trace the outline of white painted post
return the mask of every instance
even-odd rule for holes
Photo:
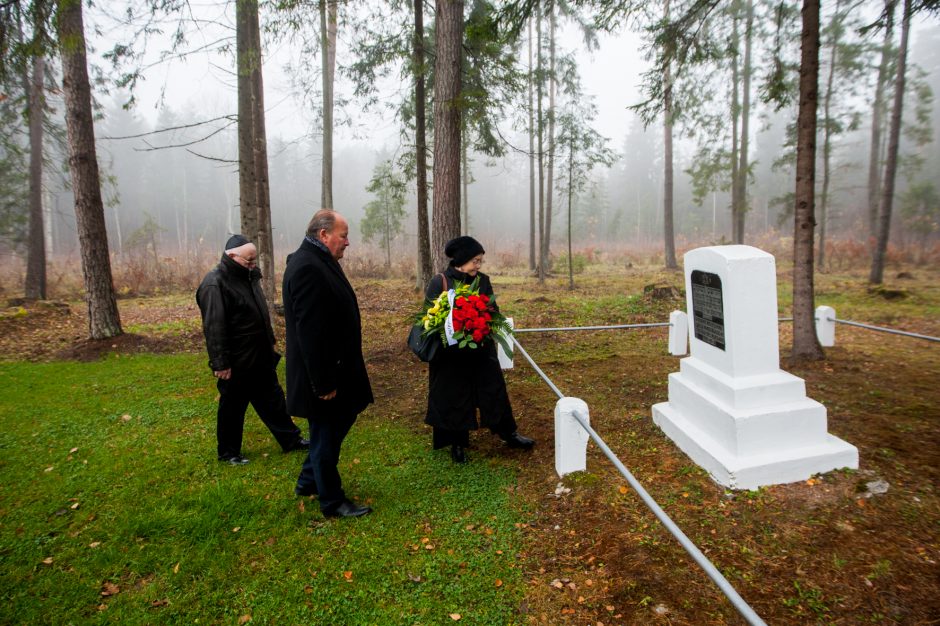
[[[555,444],[555,465],[556,473],[561,477],[574,472],[586,470],[586,452],[589,436],[587,432],[574,417],[573,413],[577,411],[589,425],[590,423],[588,406],[582,399],[571,397],[563,397],[556,404],[554,416]]]
[[[670,325],[668,345],[669,353],[674,356],[682,356],[688,353],[688,315],[683,311],[673,311],[670,315]]]
[[[507,355],[501,344],[497,343],[498,358],[500,365],[503,370],[513,369],[514,366],[513,361],[513,350]],[[510,328],[514,328],[513,318],[507,316],[506,320],[510,327]]]
[[[823,347],[831,347],[835,345],[835,323],[836,314],[834,308],[824,305],[815,308],[815,326],[818,339]]]

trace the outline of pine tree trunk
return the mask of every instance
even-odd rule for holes
[[[536,122],[538,185],[538,248],[537,277],[540,284],[544,283],[546,275],[545,259],[543,255],[545,236],[545,178],[544,155],[544,130],[543,93],[544,79],[542,45],[542,16],[541,1],[537,0],[536,7],[536,64],[537,68],[536,95]]]
[[[333,158],[333,140],[334,84],[337,28],[337,0],[320,0],[319,6],[321,23],[322,94],[323,98],[322,160],[321,195],[321,209],[334,209],[332,188]]]
[[[28,112],[30,152],[29,175],[29,226],[27,244],[27,264],[24,290],[26,298],[46,300],[46,255],[44,233],[42,191],[43,161],[44,84],[45,61],[43,56],[37,54],[33,57],[31,77],[29,81],[29,108]]]
[[[740,107],[739,97],[740,77],[738,58],[740,46],[740,38],[738,26],[738,3],[733,4],[733,47],[731,63],[732,75],[732,102],[731,106],[732,130],[731,164],[732,168],[731,185],[731,204],[732,242],[736,244],[741,243],[740,236],[738,229],[739,224],[738,215],[741,209],[739,202],[739,196],[740,162],[739,158],[740,148],[739,129]]]
[[[251,238],[258,230],[258,222],[256,180],[253,146],[254,142],[252,102],[252,86],[251,75],[255,64],[259,62],[257,51],[253,51],[250,20],[252,6],[257,7],[257,0],[236,0],[236,48],[238,111],[239,204],[240,210],[240,230],[247,237]]]
[[[743,244],[745,237],[745,224],[748,207],[747,198],[747,183],[749,140],[750,88],[752,69],[752,48],[754,15],[753,0],[747,0],[746,5],[745,31],[744,35],[745,45],[742,73],[742,92],[741,129],[738,172],[737,192],[738,196],[737,200],[736,227],[738,238],[735,243]]]
[[[815,219],[814,210],[816,143],[818,92],[819,50],[819,0],[804,0],[802,14],[801,57],[799,87],[799,104],[797,126],[797,161],[796,165],[794,251],[793,260],[793,339],[791,357],[793,361],[823,359],[824,355],[815,331],[814,290],[814,265],[813,260]]]
[[[664,253],[665,265],[667,269],[678,269],[676,257],[674,231],[674,165],[673,142],[673,103],[671,67],[672,50],[669,54],[670,60],[666,65],[663,78],[664,87],[663,100],[664,130],[664,172],[663,221]],[[670,1],[666,0],[664,4],[664,20],[669,20]]]
[[[868,226],[870,239],[873,245],[877,234],[877,221],[881,187],[881,158],[883,117],[885,113],[884,90],[887,79],[888,68],[890,64],[890,52],[893,39],[894,17],[897,4],[897,0],[886,0],[884,11],[887,19],[876,83],[873,106],[872,105],[871,137],[867,191],[868,205]]]
[[[533,35],[532,20],[528,21],[528,72],[527,76],[528,98],[528,127],[529,149],[529,270],[534,271],[536,267],[536,205],[535,182],[535,150],[534,105],[533,84],[534,80],[533,51]]]
[[[436,269],[447,267],[447,258],[444,253],[445,242],[460,235],[460,115],[461,71],[464,2],[460,0],[436,0],[436,47],[437,55],[434,84],[434,152],[433,175],[434,184],[433,203],[432,255]]]
[[[122,331],[113,284],[95,144],[91,94],[88,76],[81,0],[58,0],[58,33],[62,65],[66,121],[69,150],[69,167],[71,176],[86,298],[88,309],[90,339],[102,339],[121,335]]]
[[[262,65],[262,51],[257,1],[253,0],[250,6],[251,12],[249,19],[251,46],[256,55],[256,61],[251,72],[251,94],[252,152],[255,180],[255,197],[257,216],[257,232],[249,236],[257,245],[259,265],[262,273],[261,283],[269,308],[273,307],[277,297],[271,209],[267,152]]]
[[[462,187],[461,200],[461,234],[465,235],[469,235],[470,231],[468,197],[468,190],[470,175],[468,167],[466,132],[465,126],[461,131],[462,135],[461,148],[461,183]]]
[[[882,193],[878,217],[876,242],[869,279],[870,284],[882,284],[886,252],[890,234],[890,225],[896,179],[900,138],[902,122],[904,92],[906,79],[906,69],[912,6],[912,0],[904,0],[901,28],[901,40],[898,55],[892,112],[891,116]]]
[[[545,211],[545,229],[543,241],[543,265],[548,269],[550,262],[551,231],[553,212],[555,144],[555,105],[557,85],[556,72],[556,20],[554,0],[550,0],[549,5],[549,100],[548,123],[548,156]]]
[[[823,169],[823,177],[820,194],[820,200],[818,249],[816,259],[816,266],[821,271],[825,269],[828,213],[828,203],[831,173],[831,149],[832,133],[831,104],[834,79],[838,57],[839,33],[841,18],[841,0],[836,0],[835,9],[833,16],[833,36],[830,45],[830,53],[828,73],[824,101],[822,165]]]
[[[423,290],[429,281],[434,271],[430,251],[430,234],[428,214],[427,154],[426,132],[425,57],[424,45],[423,0],[414,0],[414,13],[415,27],[413,47],[415,74],[416,178],[418,236],[418,267],[416,285],[418,289]]]
[[[574,151],[574,140],[572,136],[569,146],[569,162],[567,199],[568,203],[567,212],[567,236],[568,258],[569,290],[574,290],[573,271],[572,225],[572,210],[574,185],[573,181],[575,152]]]

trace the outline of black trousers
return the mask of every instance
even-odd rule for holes
[[[334,416],[309,418],[311,444],[297,481],[297,489],[309,491],[314,485],[318,494],[321,511],[327,514],[333,513],[346,498],[338,468],[342,443],[357,418],[356,415],[341,417]]]
[[[277,378],[276,370],[271,366],[240,371],[233,369],[231,378],[227,380],[218,379],[217,386],[220,394],[217,416],[217,430],[218,456],[223,459],[241,455],[241,451],[245,413],[250,403],[283,450],[287,450],[303,436],[287,412],[284,392]]]

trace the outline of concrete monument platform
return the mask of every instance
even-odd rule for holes
[[[766,485],[800,481],[815,474],[843,467],[858,468],[858,449],[827,432],[827,408],[806,396],[804,380],[779,369],[779,356],[775,257],[749,245],[703,247],[687,253],[684,258],[691,355],[680,362],[680,371],[669,375],[669,401],[652,406],[653,421],[695,462],[708,471],[718,483],[734,489],[751,489]]]

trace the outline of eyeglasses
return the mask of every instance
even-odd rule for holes
[[[257,265],[257,259],[255,258],[248,258],[236,253],[235,256],[236,256],[244,261],[249,267],[253,267]]]
[[[478,257],[470,260],[469,263],[471,263],[475,265],[480,266],[484,263],[484,261],[482,257]]]

